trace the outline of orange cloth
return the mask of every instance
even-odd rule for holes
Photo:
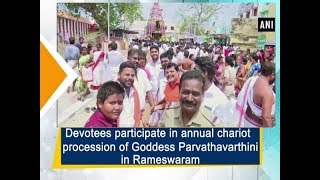
[[[178,102],[179,100],[179,91],[180,77],[172,87],[170,83],[167,83],[164,91],[165,96],[165,100],[166,104],[165,102],[166,106],[169,102],[173,101],[171,102]]]
[[[133,85],[134,91],[134,116],[135,122],[134,127],[139,127],[140,122],[141,118],[141,114],[140,103],[139,95],[137,90]]]

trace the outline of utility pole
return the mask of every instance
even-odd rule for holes
[[[110,16],[109,18],[110,14],[109,16],[110,12],[110,0],[108,0],[108,17],[107,15],[108,23],[108,43],[110,40]]]

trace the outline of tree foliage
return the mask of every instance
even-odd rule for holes
[[[205,28],[201,26],[197,26],[196,28],[196,24],[195,17],[193,16],[184,16],[182,23],[180,25],[180,33],[182,33],[191,32],[189,33],[196,31],[197,36],[199,34],[204,34],[205,32]]]
[[[183,22],[180,28],[181,29],[180,33],[189,32],[185,30],[190,30],[190,26],[191,28],[191,32],[194,32],[194,28],[196,32],[195,34],[198,35],[204,35],[206,32],[205,28],[205,24],[213,19],[213,18],[218,16],[218,12],[220,9],[224,7],[228,7],[228,5],[222,4],[217,4],[197,3],[193,3],[195,4],[190,4],[182,5],[179,11],[184,13],[179,15],[183,17]]]
[[[83,12],[95,19],[95,20],[100,27],[100,29],[104,30],[107,28],[108,24],[108,3],[60,3],[59,2],[58,7],[66,9],[71,14],[76,17],[80,17],[80,12]],[[121,23],[123,23],[121,17],[125,16],[125,21],[130,24],[135,20],[143,20],[142,13],[142,8],[140,3],[110,3],[110,17],[109,15],[110,23],[110,28],[113,29],[120,27]]]

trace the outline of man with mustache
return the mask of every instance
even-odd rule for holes
[[[134,80],[136,76],[137,72],[136,68],[133,62],[129,61],[126,61],[120,64],[118,75],[118,80],[120,84],[124,89],[125,93],[124,92],[123,106],[123,110],[121,114],[120,115],[119,127],[138,127],[140,126],[141,116],[141,111],[143,107],[140,107],[140,100],[143,99],[137,89],[134,85]]]
[[[248,79],[243,86],[238,96],[236,105],[235,114],[235,120],[238,124],[239,127],[273,127],[275,124],[275,94],[270,85],[272,85],[275,81],[275,63],[271,62],[266,62],[262,65],[261,74],[258,76],[254,76]]]
[[[148,101],[148,102],[150,105],[151,110],[153,110],[155,106],[153,95],[151,89],[152,91],[152,87],[150,82],[147,77],[147,75],[145,71],[139,67],[139,64],[140,58],[146,58],[144,53],[142,50],[138,49],[133,49],[133,48],[128,50],[128,61],[129,61],[133,62],[136,68],[137,72],[136,77],[134,81],[134,84],[137,89],[141,95],[140,104],[142,110],[143,112],[146,104],[146,96]]]
[[[204,88],[204,79],[201,73],[201,71],[197,70],[192,70],[186,72],[181,76],[179,86],[179,98],[180,98],[178,103],[174,103],[170,108],[166,109],[161,119],[160,120],[159,124],[151,125],[149,126],[172,127],[214,127],[216,119],[212,112],[204,108],[201,104],[203,98]]]

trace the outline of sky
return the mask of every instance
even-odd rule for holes
[[[216,23],[215,22],[215,27],[219,27],[221,28],[225,27],[227,28],[231,28],[231,19],[236,17],[239,7],[240,3],[225,3],[223,4],[230,6],[227,8],[223,8],[218,11],[219,17],[215,19]],[[181,16],[177,15],[179,11],[179,7],[188,3],[161,3],[161,0],[160,1],[160,6],[163,10],[163,17],[165,22],[176,23],[178,23],[182,21],[182,20]],[[146,20],[149,19],[150,15],[150,11],[153,5],[153,3],[140,3],[142,4],[143,12],[143,16]],[[213,19],[212,21],[208,23],[212,25]]]
[[[238,13],[240,3],[220,3],[226,5],[229,7],[224,7],[219,10],[218,13],[218,18],[213,18],[212,22],[208,22],[209,27],[213,27],[211,26],[213,22],[214,20],[215,22],[215,27],[218,28],[231,28],[231,19],[237,17],[237,11]],[[182,18],[179,14],[179,7],[183,7],[182,6],[187,4],[191,4],[192,3],[167,3],[171,1],[169,0],[159,0],[160,4],[160,6],[163,10],[163,17],[165,22],[176,23],[182,22]],[[142,6],[143,14],[144,19],[147,20],[150,18],[150,11],[152,7],[154,2],[158,2],[158,0],[148,0],[148,3],[145,2],[145,0],[140,0]],[[81,12],[82,16],[87,16],[83,13],[85,12]],[[189,1],[185,0],[185,2]],[[192,13],[192,11],[189,12]]]

